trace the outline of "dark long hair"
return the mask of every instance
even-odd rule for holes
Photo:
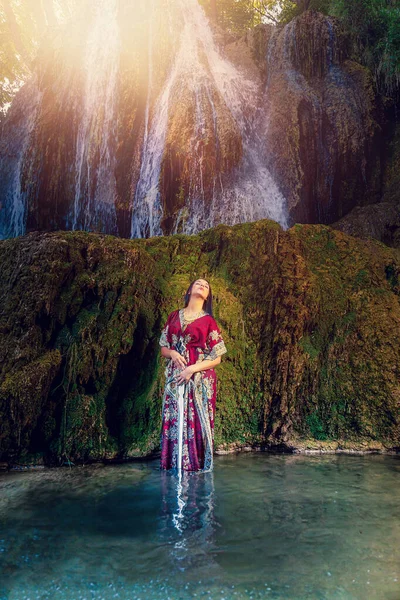
[[[213,316],[212,305],[212,292],[210,283],[206,278],[205,280],[209,285],[209,293],[207,298],[203,303],[203,310],[205,310],[209,315]],[[190,296],[193,284],[197,281],[198,277],[196,279],[192,281],[185,294],[184,303],[184,307],[187,307],[190,300]]]

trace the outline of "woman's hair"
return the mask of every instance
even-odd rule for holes
[[[212,307],[212,293],[211,286],[208,280],[201,278],[204,279],[209,285],[209,293],[207,298],[203,303],[203,310],[205,310],[209,315],[213,316]],[[196,278],[198,279],[193,280],[187,290],[185,294],[184,302],[184,306],[187,307],[190,300],[190,296],[193,284],[200,278]]]

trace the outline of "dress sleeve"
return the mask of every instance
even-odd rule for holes
[[[159,340],[159,344],[160,346],[170,348],[172,344],[172,341],[171,336],[169,331],[169,327],[171,318],[171,313],[168,317],[166,322],[161,332],[161,335]]]
[[[222,337],[221,331],[217,324],[215,320],[213,319],[210,324],[209,331],[207,337],[207,345],[210,351],[207,357],[208,359],[215,360],[219,356],[227,352],[226,346]]]

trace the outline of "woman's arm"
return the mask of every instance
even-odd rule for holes
[[[171,352],[174,352],[174,350],[170,349],[165,346],[162,346],[161,349],[161,354],[162,356],[167,358],[171,358]]]
[[[218,356],[216,359],[212,360],[205,359],[199,362],[192,365],[190,366],[193,370],[193,372],[196,372],[209,369],[220,364],[221,360],[221,356]]]
[[[212,360],[207,359],[203,359],[203,360],[188,366],[184,368],[181,372],[177,374],[175,379],[178,384],[183,383],[188,381],[195,372],[206,370],[218,365],[221,361],[221,357],[219,355],[216,359]]]
[[[161,354],[162,356],[170,359],[174,362],[176,366],[181,367],[182,369],[186,367],[187,361],[185,357],[180,354],[180,353],[173,349],[170,349],[165,346],[161,346]]]
[[[218,365],[221,361],[221,356],[218,356],[216,359],[212,360],[205,359],[191,365],[193,372],[196,372],[208,369]],[[173,358],[174,354],[175,353],[185,361],[184,357],[181,357],[175,350],[162,346],[161,349],[161,356],[168,358]]]

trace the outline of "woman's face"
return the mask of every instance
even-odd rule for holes
[[[209,294],[210,287],[207,281],[203,279],[197,279],[193,284],[192,288],[191,293],[200,296],[205,300],[206,300]]]

